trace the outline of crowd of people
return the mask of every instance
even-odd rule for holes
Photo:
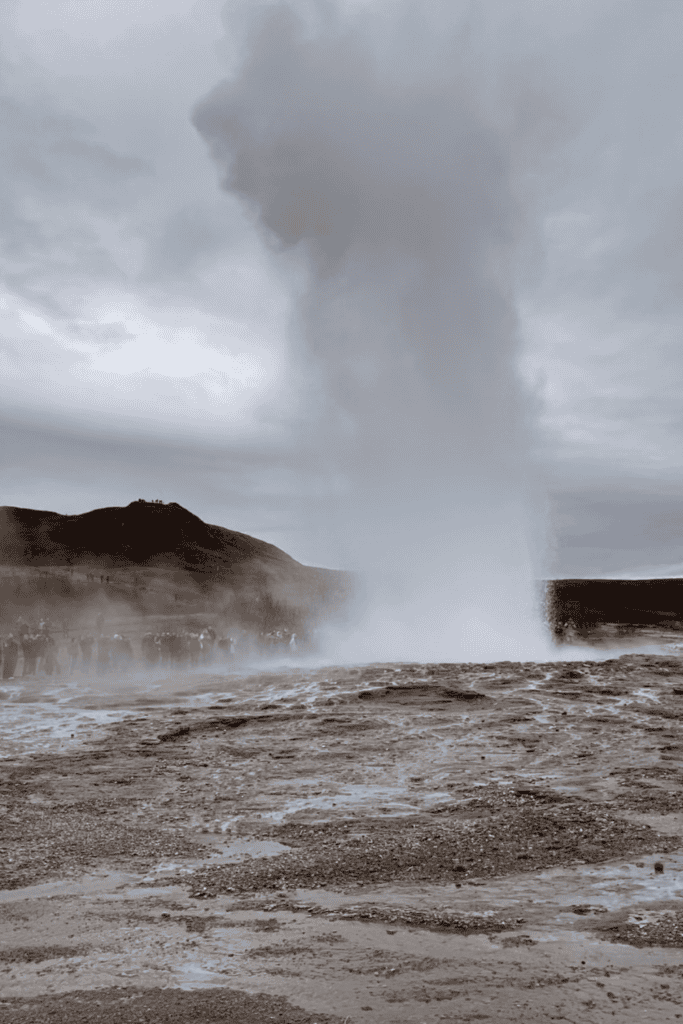
[[[20,621],[1,641],[2,677],[3,681],[65,675],[122,673],[140,667],[149,670],[157,668],[197,668],[218,662],[226,665],[256,657],[272,657],[296,654],[299,642],[296,634],[284,629],[252,635],[240,630],[218,636],[213,627],[207,626],[201,629],[182,629],[178,631],[146,632],[135,646],[130,638],[120,632],[110,635],[100,632],[70,635],[66,630],[58,637],[51,623],[42,620],[36,627]],[[103,624],[99,617],[96,626],[100,629]]]
[[[31,627],[25,623],[19,623],[16,631],[5,636],[2,641],[2,680],[14,679],[18,674],[18,666],[21,661],[21,678],[33,677],[39,673],[50,676],[61,673],[61,666],[58,657],[58,646],[46,621],[41,621],[37,627]]]
[[[202,664],[210,664],[213,660],[216,641],[216,634],[212,627],[206,627],[199,633],[185,630],[178,633],[167,631],[155,634],[149,632],[144,635],[141,641],[141,654],[145,667],[152,668],[158,665],[165,666],[187,666],[196,667]]]

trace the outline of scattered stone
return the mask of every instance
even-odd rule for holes
[[[90,947],[85,946],[64,946],[51,945],[47,946],[35,946],[25,947],[17,946],[4,949],[0,949],[0,963],[38,963],[50,960],[73,958],[86,955]]]
[[[229,891],[244,892],[291,888],[333,888],[359,882],[374,884],[395,881],[451,882],[471,878],[491,877],[573,863],[597,863],[624,855],[676,849],[680,844],[679,838],[662,835],[647,826],[633,824],[589,803],[557,797],[549,802],[501,793],[497,808],[494,787],[479,801],[486,801],[486,817],[452,821],[442,814],[437,821],[430,815],[390,818],[357,818],[350,822],[322,822],[317,825],[284,825],[268,833],[293,850],[275,857],[200,869],[190,879],[180,874],[170,881],[192,886],[192,897],[205,898]]]
[[[513,948],[523,946],[530,947],[538,944],[537,940],[533,940],[529,935],[525,934],[521,935],[506,936],[501,941],[502,946],[506,948]]]
[[[253,995],[223,987],[191,991],[178,989],[140,988],[128,987],[124,989],[110,988],[71,992],[28,999],[22,998],[4,999],[0,1007],[0,1024],[83,1024],[130,1024],[134,1021],[144,1021],[150,1024],[168,1024],[185,1021],[207,1022],[238,1022],[242,1024],[263,1024],[269,1020],[287,1024],[343,1024],[343,1018],[318,1013],[310,1014],[282,997],[263,994]]]
[[[596,926],[596,930],[601,938],[606,938],[613,942],[628,944],[639,948],[650,947],[664,947],[683,948],[683,909],[661,910],[656,919],[645,922],[635,922],[625,921]]]

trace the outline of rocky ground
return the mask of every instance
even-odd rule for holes
[[[479,665],[382,665],[158,678],[7,685],[0,692],[1,753],[0,768],[0,1024],[6,1022],[287,1022],[499,1022],[683,1020],[683,732],[683,661],[674,649],[668,656],[633,654],[601,661]]]

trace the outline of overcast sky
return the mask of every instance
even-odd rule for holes
[[[178,501],[206,520],[268,539],[307,563],[335,562],[326,524],[340,483],[315,442],[316,383],[302,372],[291,329],[302,282],[295,266],[263,238],[248,187],[225,189],[215,145],[215,90],[241,66],[254,0],[244,9],[215,0],[6,0],[0,12],[0,395],[2,503],[74,513],[144,497]],[[410,52],[411,9],[454,38],[452,58],[495,145],[489,159],[503,161],[515,249],[506,255],[518,367],[524,382],[531,439],[530,466],[548,496],[554,539],[548,572],[560,576],[683,574],[683,362],[679,340],[683,322],[683,63],[680,59],[683,6],[670,0],[486,0],[457,4],[347,1],[317,4],[320,16],[381,19],[417,65],[424,54]]]

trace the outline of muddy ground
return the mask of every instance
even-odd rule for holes
[[[631,654],[601,661],[480,665],[376,665],[351,668],[294,668],[239,674],[204,673],[164,678],[14,682],[1,688],[0,837],[0,1022],[229,1022],[428,1024],[434,1022],[683,1021],[683,660],[673,647],[669,655]]]

